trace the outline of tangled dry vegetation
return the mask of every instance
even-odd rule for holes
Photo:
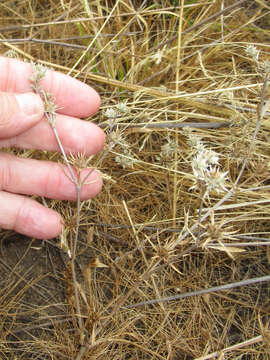
[[[0,4],[1,32],[1,53],[33,61],[70,74],[94,87],[102,97],[102,109],[90,120],[103,127],[107,134],[107,147],[99,157],[86,159],[83,155],[68,159],[76,167],[89,165],[97,167],[104,176],[104,189],[96,199],[83,203],[79,214],[80,228],[75,228],[79,210],[74,203],[46,200],[48,205],[61,212],[66,221],[65,232],[60,240],[39,242],[7,231],[1,231],[0,348],[1,359],[182,359],[270,359],[269,298],[269,272],[270,268],[269,231],[270,115],[267,111],[268,99],[270,8],[267,0],[203,0],[199,1],[73,0],[2,0]],[[21,156],[60,161],[62,156],[50,152],[15,150]],[[72,264],[66,250],[73,248],[76,235],[78,243]]]

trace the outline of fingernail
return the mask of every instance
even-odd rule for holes
[[[17,93],[16,98],[20,107],[20,110],[27,116],[38,116],[36,115],[42,116],[44,109],[43,103],[40,97],[37,95],[33,93],[25,93],[23,94],[18,94]]]

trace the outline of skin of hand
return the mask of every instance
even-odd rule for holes
[[[67,176],[68,171],[58,164],[53,162],[30,159],[20,158],[3,151],[0,155],[0,229],[11,229],[28,236],[40,239],[47,239],[55,237],[61,233],[63,226],[63,220],[57,212],[43,206],[26,195],[33,195],[64,200],[76,200],[77,194],[75,186]],[[37,149],[51,151],[59,151],[52,129],[44,116],[44,105],[39,96],[33,93],[29,79],[32,73],[31,64],[0,56],[0,148],[15,147],[25,149]],[[41,82],[42,88],[53,95],[58,109],[56,119],[56,127],[63,146],[67,154],[83,153],[87,156],[98,153],[104,147],[105,135],[98,126],[80,119],[94,114],[100,106],[100,99],[98,94],[89,86],[77,80],[58,72],[48,70],[45,77]],[[82,188],[81,199],[85,200],[93,197],[101,190],[102,180],[98,172],[93,171],[86,183]],[[90,169],[83,169],[82,177],[88,173]]]

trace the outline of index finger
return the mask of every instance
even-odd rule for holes
[[[55,71],[48,70],[45,77],[41,82],[42,88],[52,94],[55,99],[56,105],[60,108],[58,112],[67,115],[77,117],[87,117],[95,113],[98,109],[100,105],[100,98],[96,91],[89,86],[71,77]],[[14,59],[0,57],[0,91],[8,92],[23,93],[32,91],[30,79],[33,71],[31,64]]]

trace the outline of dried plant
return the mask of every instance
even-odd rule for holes
[[[32,87],[43,99],[46,105],[46,117],[58,142],[61,154],[29,150],[9,150],[23,156],[64,162],[66,174],[77,190],[78,203],[46,200],[47,205],[59,211],[65,220],[65,228],[59,242],[49,241],[13,240],[17,235],[1,230],[0,282],[0,357],[4,359],[168,359],[269,359],[269,169],[270,158],[269,135],[269,74],[268,27],[269,7],[266,1],[145,1],[65,1],[47,2],[34,0],[30,2],[5,1],[0,4],[2,53],[33,61]],[[63,71],[95,87],[103,100],[101,111],[91,120],[102,127],[107,135],[106,150],[98,157],[65,154],[55,127],[55,100],[40,87],[40,79],[46,75],[46,67]],[[103,192],[95,199],[81,203],[80,191],[87,179],[78,176],[83,167],[97,168],[105,178]]]

